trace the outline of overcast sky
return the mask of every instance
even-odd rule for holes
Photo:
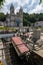
[[[15,9],[15,13],[19,11],[20,7],[22,6],[24,12],[28,12],[29,14],[34,13],[43,13],[43,1],[39,6],[39,1],[41,0],[5,0],[4,6],[1,8],[0,12],[4,12],[5,13],[9,12],[11,3],[13,3]]]

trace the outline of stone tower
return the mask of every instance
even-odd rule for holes
[[[23,25],[23,11],[22,6],[19,11],[20,21],[20,25],[18,25],[22,27]]]
[[[10,14],[13,15],[14,15],[14,8],[13,4],[11,4],[10,9]]]
[[[6,19],[7,24],[6,22],[7,26],[14,27],[23,27],[23,11],[22,6],[20,9],[18,13],[16,15],[14,11],[15,11],[13,4],[11,4],[10,9],[10,14],[7,14]]]
[[[13,4],[11,4],[10,9],[10,18],[11,26],[16,26],[15,17],[14,8]]]

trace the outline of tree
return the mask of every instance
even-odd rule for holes
[[[35,14],[31,14],[30,17],[30,21],[31,23],[35,23],[36,21],[36,19]]]
[[[43,14],[41,12],[39,16],[39,21],[43,21]]]
[[[2,6],[5,0],[0,0],[0,8]]]
[[[0,21],[5,21],[6,17],[4,13],[0,13]]]
[[[37,14],[33,14],[23,13],[23,25],[26,26],[31,26],[31,24],[35,25],[34,24],[36,21],[38,22],[39,21],[43,21],[43,13]]]
[[[42,0],[40,0],[39,4],[41,4]]]

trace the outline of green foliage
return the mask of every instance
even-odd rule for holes
[[[5,21],[6,17],[4,13],[0,13],[0,21]]]
[[[34,14],[31,14],[30,17],[30,21],[31,23],[35,23],[36,22],[36,18]]]
[[[32,22],[33,24],[37,21],[43,21],[43,14],[42,13],[38,14],[30,14],[30,15],[27,13],[23,13],[23,25],[26,26],[31,26]]]
[[[39,28],[42,30],[43,32],[43,28]]]
[[[0,9],[1,7],[4,3],[5,0],[0,0]]]
[[[42,13],[38,14],[33,14],[23,13],[23,25],[26,26],[31,26],[31,24],[33,24],[37,21],[43,21],[43,14]],[[6,19],[6,15],[4,13],[0,13],[0,21],[5,21]],[[11,29],[12,29],[12,28],[11,27]]]
[[[0,30],[7,30],[16,31],[16,28],[12,27],[8,27],[0,26]]]
[[[40,0],[39,4],[41,4],[42,0]]]
[[[43,21],[43,14],[40,14],[39,17],[39,21]]]

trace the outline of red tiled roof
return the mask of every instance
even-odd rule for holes
[[[22,44],[23,43],[20,37],[13,37],[12,39],[16,46],[17,45]]]
[[[25,44],[23,40],[19,37],[13,37],[12,40],[13,41],[16,46],[17,44],[17,47],[16,47],[19,51],[21,53],[28,52],[30,50],[26,47],[28,46],[25,46]]]
[[[18,46],[17,47],[20,52],[21,53],[28,52],[30,50],[23,44]]]

